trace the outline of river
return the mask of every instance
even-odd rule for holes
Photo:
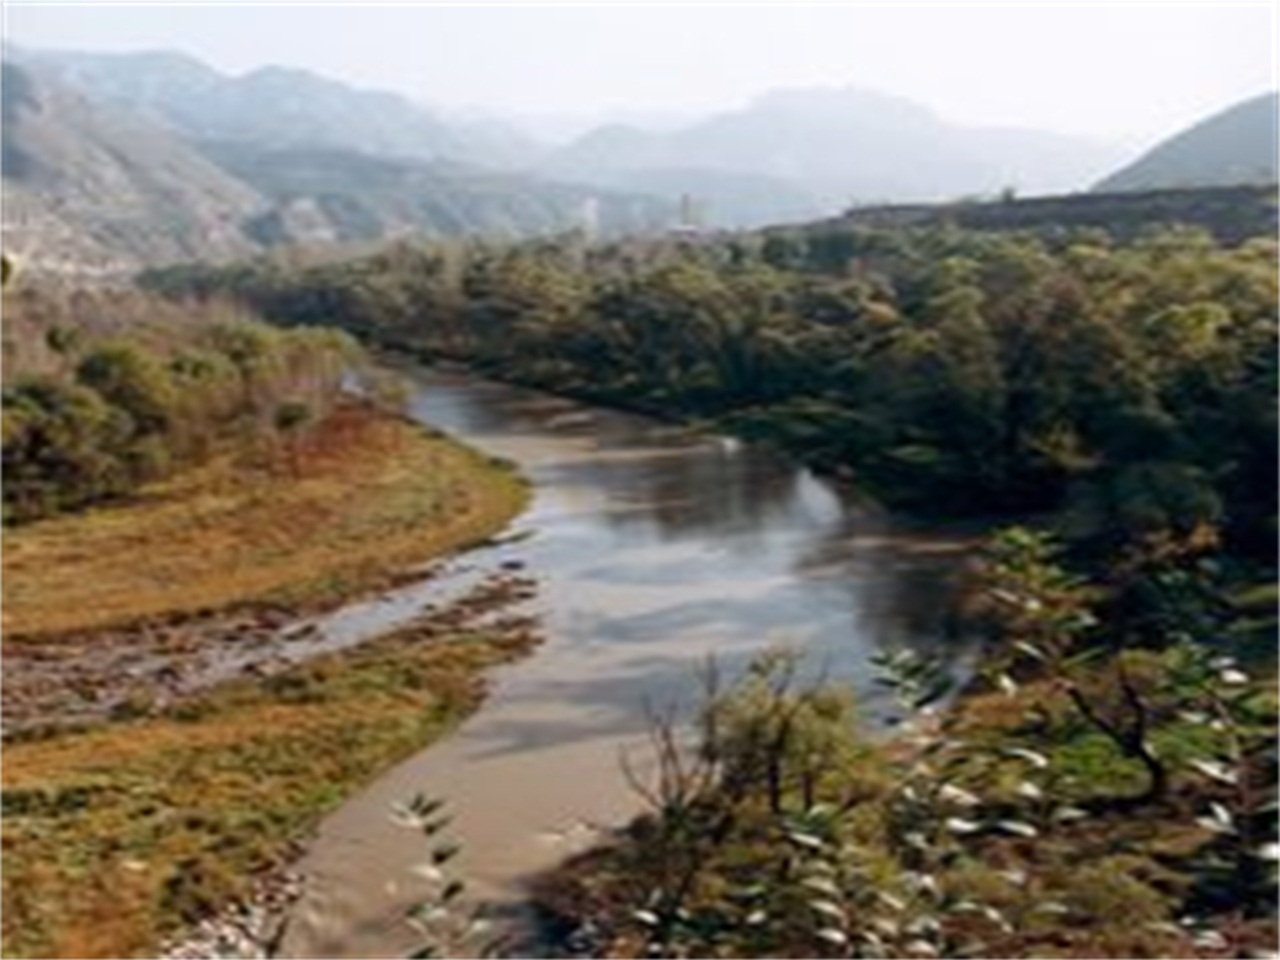
[[[767,646],[788,644],[804,652],[805,670],[851,686],[871,725],[883,722],[889,710],[868,660],[877,650],[913,647],[963,659],[965,650],[943,640],[942,613],[969,540],[900,521],[772,451],[451,371],[409,370],[412,415],[487,453],[514,461],[533,483],[533,503],[511,527],[517,538],[458,558],[454,576],[520,565],[539,583],[535,606],[549,639],[534,655],[495,674],[491,696],[481,710],[449,737],[387,772],[325,820],[299,867],[306,889],[292,916],[285,952],[298,957],[402,957],[417,944],[402,914],[426,889],[408,869],[427,858],[424,841],[390,820],[391,805],[420,792],[446,799],[455,818],[449,832],[464,846],[455,866],[473,896],[518,919],[523,915],[523,881],[600,838],[600,830],[623,824],[641,804],[619,769],[623,750],[642,764],[645,705],[696,704],[699,668],[711,654],[729,675]],[[379,601],[389,610],[405,610],[420,599],[412,590]],[[354,614],[359,621],[379,616],[367,606]]]

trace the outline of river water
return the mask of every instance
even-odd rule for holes
[[[289,955],[311,957],[402,957],[418,944],[402,913],[426,888],[409,870],[426,858],[427,846],[415,834],[390,822],[391,805],[421,792],[447,800],[454,817],[450,833],[464,845],[455,867],[471,895],[520,920],[525,879],[599,839],[600,830],[624,823],[641,805],[621,771],[622,752],[642,767],[646,702],[660,709],[697,703],[699,668],[712,654],[728,676],[768,646],[791,645],[804,652],[804,670],[850,685],[870,724],[883,722],[888,709],[868,661],[877,650],[914,647],[962,659],[966,651],[943,637],[943,610],[970,541],[963,536],[906,524],[773,452],[718,437],[698,436],[661,422],[455,373],[417,368],[410,371],[412,415],[485,452],[513,460],[534,484],[532,505],[511,527],[520,538],[458,558],[456,577],[474,576],[476,570],[521,564],[540,584],[534,605],[549,639],[534,655],[495,674],[491,697],[479,712],[449,737],[388,772],[326,819],[300,866],[306,890],[294,913],[284,948]],[[381,601],[389,610],[405,612],[419,599],[411,590]],[[379,619],[366,607],[354,614],[360,622]]]

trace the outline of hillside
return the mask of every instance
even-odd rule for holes
[[[121,106],[92,101],[39,66],[6,64],[4,79],[4,223],[8,249],[30,268],[50,272],[113,276],[147,266],[199,259],[227,260],[278,246],[380,241],[401,236],[519,238],[563,232],[592,222],[603,236],[662,228],[674,219],[674,206],[644,196],[560,183],[460,163],[385,157],[334,147],[277,145],[272,139],[193,140],[155,121],[157,112],[141,100],[142,116]],[[199,90],[207,78],[198,62],[159,58],[177,88]]]
[[[272,149],[225,141],[199,144],[209,157],[272,200],[272,209],[247,225],[254,239],[263,244],[372,241],[409,234],[431,237],[483,236],[505,238],[562,232],[580,227],[592,216],[602,236],[656,229],[671,221],[672,208],[645,196],[617,194],[448,162],[425,163],[369,156],[351,151],[315,149]]]
[[[407,98],[394,93],[361,89],[305,70],[268,66],[240,76],[228,76],[185,54],[163,51],[117,54],[50,51],[24,53],[97,101],[129,108],[190,138],[244,142],[271,148],[326,148],[424,160],[445,158],[490,164],[508,163],[524,152],[523,138],[513,130],[486,125],[448,124]]]
[[[218,259],[251,253],[255,245],[241,232],[241,222],[262,212],[267,204],[250,187],[225,173],[180,139],[124,113],[101,108],[39,72],[8,64],[3,67],[3,105],[6,248],[33,267],[91,274],[117,272],[142,264],[204,257]]]
[[[1277,181],[1277,119],[1280,103],[1276,93],[1272,92],[1245,101],[1220,112],[1163,141],[1132,163],[1098,183],[1093,189],[1098,192],[1111,192],[1205,186],[1225,186],[1241,184],[1271,184]]]
[[[727,174],[767,178],[797,199],[780,210],[751,211],[735,203],[711,204],[716,224],[759,225],[782,213],[787,219],[799,219],[856,202],[931,201],[994,193],[1011,186],[1025,193],[1080,188],[1107,166],[1111,151],[1088,141],[1032,131],[967,128],[949,123],[913,101],[853,88],[778,91],[759,98],[744,109],[715,115],[670,133],[654,133],[619,125],[597,129],[552,154],[538,169],[574,179],[612,184],[641,182],[640,178],[665,175],[671,184],[668,194],[699,191],[699,184]],[[684,171],[679,178],[665,172]]]

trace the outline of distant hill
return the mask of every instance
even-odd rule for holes
[[[446,162],[426,163],[369,156],[349,151],[313,149],[273,149],[226,141],[200,143],[208,157],[271,200],[273,208],[247,226],[252,237],[263,244],[372,241],[397,236],[458,237],[472,235],[511,239],[581,228],[590,217],[602,236],[657,229],[669,224],[675,215],[671,206],[645,196],[620,194]]]
[[[448,124],[407,98],[394,93],[361,89],[305,70],[268,66],[240,76],[228,76],[185,54],[163,51],[117,54],[52,51],[23,51],[22,56],[47,68],[95,100],[124,107],[193,139],[245,142],[277,149],[334,149],[421,160],[448,159],[498,165],[518,163],[535,149],[516,129],[497,124]]]
[[[7,250],[37,268],[108,274],[142,264],[204,257],[217,259],[250,253],[255,246],[241,231],[241,223],[263,212],[267,204],[254,190],[222,170],[182,140],[122,112],[103,109],[41,73],[6,63],[3,68],[3,147],[5,242]]]
[[[1277,182],[1277,122],[1280,100],[1274,92],[1250,99],[1220,112],[1165,140],[1131,164],[1099,182],[1094,188],[1097,192],[1111,192],[1205,186],[1225,186],[1241,184],[1268,184]]]
[[[856,202],[928,201],[995,194],[1010,186],[1025,194],[1083,188],[1114,160],[1114,151],[1085,140],[1032,131],[967,128],[948,123],[912,101],[864,90],[846,88],[782,91],[762,97],[744,109],[720,114],[669,133],[654,133],[619,125],[594,130],[545,158],[538,170],[589,182],[639,184],[643,177],[665,177],[671,185],[665,194],[696,191],[699,180],[706,183],[725,175],[762,178],[760,194],[785,196],[781,216],[798,219],[822,210],[835,211]],[[717,213],[729,223],[765,223],[780,214],[771,209],[745,210],[735,203]]]

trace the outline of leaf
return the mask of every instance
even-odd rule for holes
[[[1008,870],[998,871],[997,874],[1014,886],[1022,886],[1027,883],[1028,877],[1027,872],[1016,869],[1010,869]]]
[[[882,891],[877,891],[876,895],[886,906],[895,911],[900,912],[905,909],[905,903],[897,897],[889,893]]]
[[[988,594],[991,598],[1009,606],[1020,607],[1023,603],[1023,598],[1016,594],[1001,588],[993,588],[988,591]]]
[[[421,828],[424,835],[428,837],[433,836],[451,823],[453,819],[452,816],[446,816],[436,820],[427,822],[421,822]]]
[[[809,902],[808,905],[814,912],[843,921],[847,918],[845,912],[838,904],[828,900],[815,900]]]
[[[1078,807],[1068,805],[1057,808],[1053,813],[1052,817],[1055,821],[1064,823],[1079,820],[1088,817],[1088,812]]]
[[[476,917],[469,922],[466,928],[467,936],[479,936],[490,932],[494,925],[488,920],[481,917]]]
[[[431,864],[420,864],[410,868],[410,872],[429,882],[436,883],[444,882],[445,877],[444,873],[435,866]]]
[[[923,939],[917,939],[909,942],[904,946],[904,950],[909,954],[920,956],[933,957],[939,956],[938,951],[934,945]]]
[[[789,831],[787,834],[787,839],[799,846],[811,849],[823,849],[824,843],[820,838],[807,833],[796,831]]]
[[[1026,760],[1038,769],[1043,769],[1049,767],[1049,761],[1047,757],[1035,751],[1026,748],[1018,747],[1004,749],[1004,753],[1009,756]]]
[[[431,852],[432,862],[437,865],[441,865],[454,858],[461,850],[461,845],[455,842],[440,844]]]
[[[839,946],[845,946],[848,942],[848,937],[844,932],[838,929],[827,927],[817,931],[816,936],[820,939],[832,944]]]
[[[1041,800],[1044,796],[1043,790],[1036,784],[1032,782],[1023,780],[1019,783],[1016,792],[1021,796],[1031,800]]]
[[[938,796],[944,800],[965,807],[973,807],[980,804],[980,798],[970,792],[952,784],[945,784],[938,790]]]
[[[1235,832],[1232,826],[1225,824],[1213,817],[1198,817],[1195,821],[1196,824],[1206,829],[1219,834],[1230,835]]]
[[[986,906],[981,909],[982,914],[1006,932],[1011,932],[1013,928],[1005,916],[998,910],[991,906]],[[1026,882],[1024,873],[1022,882]]]
[[[1039,832],[1035,827],[1022,821],[1006,820],[1001,820],[995,825],[1000,829],[1008,833],[1022,837],[1031,838],[1038,836]]]
[[[1238,783],[1238,773],[1222,763],[1198,758],[1189,761],[1190,765],[1206,776],[1216,781],[1226,784],[1233,785]]]
[[[945,828],[951,832],[960,835],[966,835],[976,833],[983,829],[983,825],[981,823],[957,817],[946,818],[944,824]]]
[[[872,927],[882,932],[887,936],[894,937],[899,933],[900,927],[895,921],[885,917],[876,917],[871,922]]]
[[[1070,911],[1066,905],[1055,901],[1048,901],[1037,904],[1032,908],[1034,912],[1062,915],[1068,914]]]
[[[827,877],[808,877],[802,881],[802,885],[811,890],[832,897],[840,897],[840,892],[835,883]]]
[[[918,831],[911,831],[904,836],[904,840],[907,845],[923,851],[928,851],[930,845],[924,834]]]
[[[1196,946],[1208,950],[1220,950],[1225,949],[1228,945],[1227,939],[1220,933],[1214,930],[1205,930],[1195,935],[1193,941]]]
[[[904,878],[915,891],[922,892],[926,892],[936,897],[940,894],[940,890],[936,879],[932,874],[916,872],[908,872]]]
[[[658,916],[651,911],[643,909],[633,911],[632,916],[639,922],[647,926],[656,927],[660,921]]]
[[[917,917],[904,927],[904,931],[909,934],[937,933],[941,930],[940,925],[936,918],[926,914]]]
[[[1048,659],[1044,651],[1038,647],[1026,641],[1017,641],[1012,645],[1019,651],[1036,660],[1043,662]]]

